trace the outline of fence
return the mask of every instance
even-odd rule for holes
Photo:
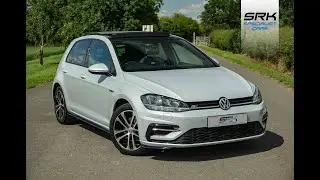
[[[210,44],[210,37],[204,36],[196,36],[195,39],[195,45],[204,45],[209,46]]]

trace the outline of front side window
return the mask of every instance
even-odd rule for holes
[[[107,46],[103,41],[99,40],[93,40],[90,46],[88,56],[88,67],[90,67],[92,65],[100,63],[103,63],[111,70],[109,71],[114,72],[114,66],[113,61],[111,55]]]
[[[179,64],[186,65],[190,64],[195,65],[204,65],[204,63],[200,57],[194,54],[184,46],[173,42],[171,45],[173,49],[175,56],[176,54],[176,59],[177,59]]]
[[[86,57],[88,48],[91,42],[91,40],[87,39],[85,40],[81,40],[76,42],[73,46],[68,55],[66,62],[69,63],[77,65],[86,67]]]
[[[197,49],[184,40],[176,38],[166,37],[161,38],[145,37],[138,38],[134,38],[112,39],[112,42],[119,60],[120,65],[123,71],[131,72],[140,71],[150,71],[163,70],[180,69],[203,68],[208,68],[217,66],[213,61]]]

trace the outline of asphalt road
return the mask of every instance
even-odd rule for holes
[[[117,150],[109,139],[108,134],[85,124],[63,126],[57,123],[54,115],[50,93],[51,83],[34,88],[27,91],[26,138],[26,171],[27,179],[34,180],[39,180],[89,179],[153,179],[194,179],[227,180],[231,179],[256,180],[292,180],[294,168],[293,161],[293,131],[294,107],[293,90],[284,87],[275,81],[237,65],[232,64],[219,58],[222,65],[238,73],[259,86],[269,111],[269,116],[266,135],[260,139],[232,144],[228,144],[196,148],[167,150],[163,152],[159,151],[153,151],[146,156],[138,157],[124,156]]]

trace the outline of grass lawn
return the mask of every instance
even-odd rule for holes
[[[230,52],[217,49],[201,45],[197,46],[210,54],[212,54],[225,58],[233,63],[238,64],[255,71],[260,73],[263,75],[267,76],[280,82],[289,87],[294,88],[294,75],[283,72],[263,62],[259,62],[244,55],[240,54],[234,54]]]
[[[26,63],[26,88],[28,89],[53,80],[55,75],[56,70],[59,62],[62,56],[62,54],[58,55],[54,55],[49,57],[44,58],[44,64],[41,66],[39,62],[39,59],[28,61]]]
[[[26,48],[26,61],[34,60],[35,59],[39,58],[39,53],[40,47],[35,47],[29,46],[27,47]],[[44,47],[44,57],[46,57],[54,55],[62,54],[64,51],[64,47],[57,47],[47,46],[49,47]]]

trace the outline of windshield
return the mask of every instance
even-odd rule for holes
[[[112,42],[119,60],[120,65],[123,71],[129,72],[144,71],[168,70],[177,69],[204,68],[216,67],[217,66],[212,60],[190,44],[190,43],[184,40],[177,38],[164,37],[160,38],[153,38],[147,37],[143,38],[133,38],[111,39]]]

